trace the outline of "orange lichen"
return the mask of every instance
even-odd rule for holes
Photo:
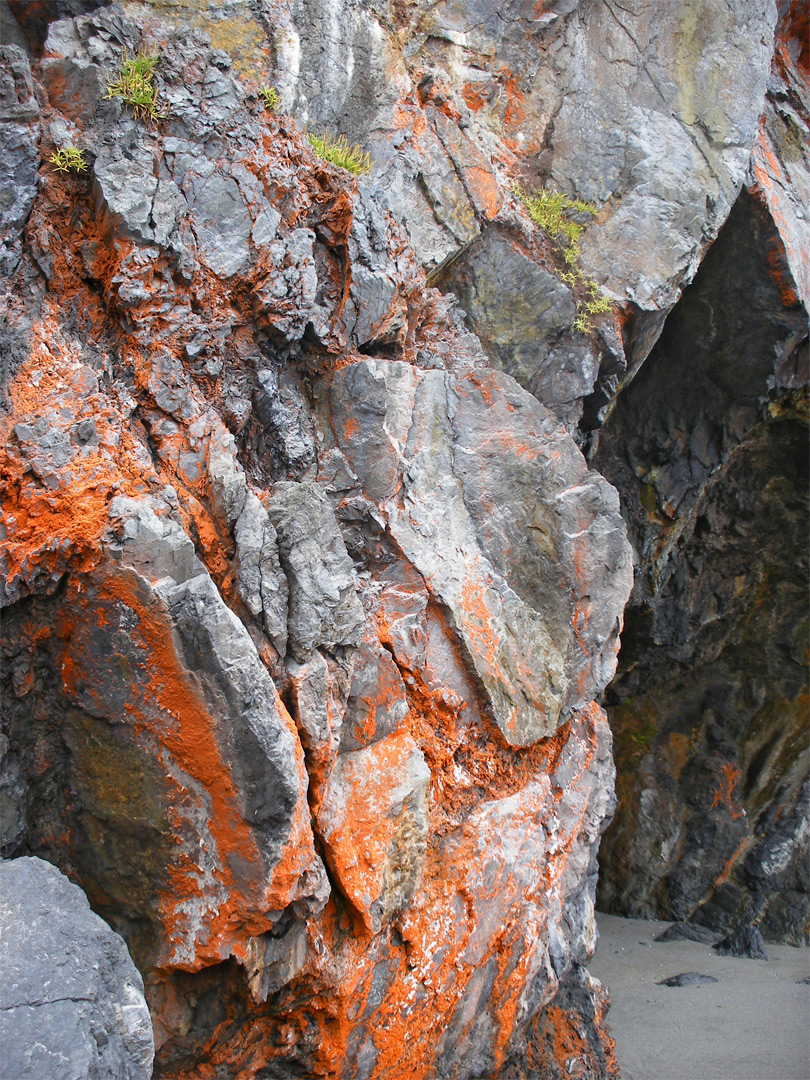
[[[744,815],[744,810],[740,804],[739,797],[734,798],[734,793],[741,777],[741,771],[730,762],[726,762],[720,768],[721,778],[712,803],[710,809],[714,809],[721,804],[728,810],[732,820],[737,820]]]
[[[96,568],[91,591],[83,587],[80,579],[71,581],[68,607],[82,612],[82,631],[65,615],[59,630],[67,645],[60,671],[67,695],[74,696],[80,686],[84,694],[92,680],[81,645],[88,628],[108,618],[110,611],[127,612],[128,634],[144,658],[132,675],[125,708],[146,751],[164,763],[167,807],[175,820],[177,841],[160,907],[166,935],[162,964],[190,971],[241,952],[248,936],[269,929],[268,911],[283,909],[293,898],[301,874],[314,858],[308,811],[302,794],[281,860],[270,867],[257,847],[255,836],[244,815],[244,795],[238,788],[215,734],[218,726],[177,656],[170,623],[164,606],[132,571],[107,565]],[[210,808],[205,814],[213,848],[205,858],[214,862],[211,874],[216,883],[216,902],[199,864],[199,852],[180,843],[188,798],[183,789],[190,785],[192,791],[202,792]],[[299,786],[303,794],[305,782],[303,758],[290,717],[277,700],[280,718],[295,741]],[[188,913],[197,905],[200,927],[195,930]]]
[[[744,836],[740,841],[732,855],[726,862],[723,868],[714,881],[714,887],[717,888],[724,884],[729,878],[740,857],[747,848],[751,845],[752,841],[751,836]]]
[[[486,99],[479,83],[468,83],[462,85],[462,97],[468,107],[475,112],[480,111],[486,103]]]

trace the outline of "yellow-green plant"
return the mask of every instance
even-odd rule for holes
[[[264,104],[265,108],[276,113],[281,103],[281,96],[275,87],[271,86],[264,86],[259,89],[259,94]]]
[[[160,58],[158,54],[150,55],[142,52],[131,58],[124,49],[116,78],[108,80],[106,98],[119,97],[132,108],[135,117],[149,123],[157,123],[165,115],[159,110],[157,102],[158,90],[154,82],[154,76]]]
[[[571,218],[571,214],[585,214],[596,216],[598,209],[595,204],[572,198],[560,192],[542,190],[533,195],[526,194],[520,187],[516,187],[515,192],[521,200],[531,219],[545,231],[560,252],[565,262],[573,266],[580,256],[580,240],[585,230],[585,225]]]
[[[370,152],[362,150],[359,146],[349,144],[344,135],[333,136],[325,132],[321,134],[308,133],[307,137],[317,156],[356,175],[361,175],[369,172],[372,167]]]
[[[544,190],[529,196],[519,185],[514,190],[530,217],[549,237],[557,253],[568,268],[558,271],[558,277],[580,294],[576,296],[577,312],[573,326],[578,332],[588,334],[592,328],[592,316],[609,311],[612,305],[608,297],[602,293],[595,279],[583,271],[578,265],[581,252],[580,241],[586,227],[583,223],[572,218],[573,214],[596,216],[598,209],[594,203],[572,198],[562,193]]]
[[[75,147],[71,146],[53,152],[49,160],[56,170],[62,172],[67,172],[71,170],[78,172],[83,172],[87,170],[87,162],[85,161],[83,151]]]

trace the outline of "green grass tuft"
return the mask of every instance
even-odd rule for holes
[[[277,112],[281,102],[281,96],[275,87],[271,86],[264,86],[259,89],[259,94],[264,104],[265,108],[273,112]]]
[[[591,316],[611,311],[612,303],[601,291],[594,278],[584,273],[578,265],[581,252],[580,242],[586,226],[570,217],[574,214],[596,216],[599,210],[595,204],[572,198],[562,193],[544,190],[532,195],[527,195],[519,185],[512,189],[522,203],[532,221],[545,231],[566,268],[558,271],[558,277],[573,290],[579,288],[586,296],[577,298],[577,314],[573,325],[575,330],[584,334],[590,333],[593,324]]]
[[[56,170],[62,172],[67,172],[71,170],[78,172],[83,172],[87,170],[87,163],[85,160],[83,151],[75,147],[71,146],[53,152],[49,160]]]
[[[119,97],[132,108],[135,117],[149,123],[156,123],[165,116],[158,108],[157,99],[158,91],[154,81],[154,75],[160,58],[158,54],[149,55],[142,52],[131,58],[124,50],[117,77],[108,81],[106,98]]]
[[[358,145],[350,145],[344,135],[334,136],[324,133],[320,134],[308,133],[307,137],[317,156],[326,161],[336,166],[347,170],[355,175],[362,175],[368,173],[372,167],[372,161],[369,151],[363,151]]]

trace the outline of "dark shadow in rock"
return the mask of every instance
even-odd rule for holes
[[[41,56],[51,22],[86,14],[99,8],[108,6],[111,0],[8,0],[10,9],[21,31],[32,54],[37,57]]]
[[[713,945],[719,941],[721,935],[707,928],[686,922],[679,921],[674,923],[654,938],[655,942],[666,942],[688,940]]]

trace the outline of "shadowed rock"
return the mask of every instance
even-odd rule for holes
[[[657,942],[665,942],[687,940],[714,945],[721,935],[705,927],[685,922],[676,922],[653,938]]]

